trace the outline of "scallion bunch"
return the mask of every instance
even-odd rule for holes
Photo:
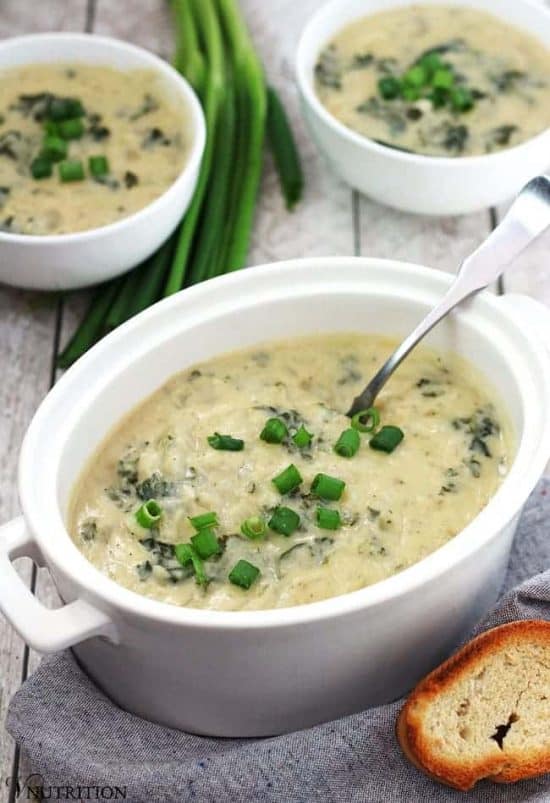
[[[235,0],[171,0],[176,36],[174,65],[191,84],[199,96],[206,117],[207,139],[198,182],[191,204],[177,229],[155,254],[129,273],[98,287],[86,315],[58,360],[59,367],[66,368],[105,334],[158,300],[190,285],[243,267],[246,262],[262,170],[266,130],[288,209],[301,199],[303,180],[298,154],[284,109],[275,91],[267,87],[263,70]]]

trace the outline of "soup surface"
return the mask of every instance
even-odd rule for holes
[[[406,360],[380,396],[378,432],[391,424],[401,429],[405,437],[390,453],[371,448],[372,433],[355,431],[342,411],[396,344],[386,338],[353,334],[336,334],[288,340],[225,355],[176,375],[121,422],[87,465],[76,487],[69,512],[69,530],[77,546],[92,563],[116,582],[141,594],[176,605],[215,609],[266,609],[307,603],[355,590],[389,576],[414,563],[448,541],[472,520],[494,493],[506,472],[511,453],[511,438],[495,398],[472,367],[458,358],[420,349]],[[344,457],[333,450],[342,432],[351,428],[361,442],[353,457]],[[264,428],[269,419],[278,419],[267,427],[281,442],[266,442]],[[215,523],[193,522],[190,517],[214,513]],[[192,544],[203,553],[215,552],[201,560]],[[327,475],[328,480],[315,484],[317,474]],[[216,433],[233,436],[227,443]],[[250,519],[247,535],[240,529]],[[236,451],[213,448],[222,444]]]
[[[71,233],[105,225],[138,211],[159,196],[175,181],[186,161],[189,143],[184,110],[168,97],[162,79],[154,71],[140,70],[122,71],[103,66],[79,64],[37,64],[2,71],[0,85],[0,231],[41,235]]]
[[[315,87],[320,100],[335,117],[351,129],[382,144],[424,154],[442,156],[479,155],[516,145],[543,131],[550,125],[550,51],[536,38],[499,20],[493,16],[473,9],[417,5],[375,14],[356,21],[339,33],[320,54],[315,69]]]

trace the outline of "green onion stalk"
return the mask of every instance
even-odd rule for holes
[[[207,190],[214,158],[216,133],[224,91],[224,75],[223,70],[224,62],[222,37],[219,22],[211,0],[189,0],[196,29],[200,34],[206,53],[206,71],[202,93],[202,99],[207,131],[206,142],[197,185],[193,198],[181,225],[172,266],[164,292],[166,296],[173,294],[183,287],[189,265],[195,233],[199,222],[199,218]]]
[[[233,70],[236,92],[238,128],[236,138],[237,143],[230,206],[223,232],[223,242],[217,269],[219,273],[240,269],[245,265],[250,241],[252,224],[263,164],[263,151],[267,106],[266,86],[263,70],[235,0],[216,0],[224,32],[233,60]]]

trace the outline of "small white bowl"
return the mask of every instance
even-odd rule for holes
[[[9,39],[0,44],[0,70],[35,63],[76,63],[95,64],[122,69],[150,69],[161,76],[170,95],[181,103],[186,112],[190,146],[188,158],[178,178],[162,195],[134,214],[105,226],[71,234],[37,236],[0,232],[0,281],[14,286],[46,290],[64,290],[78,288],[105,281],[130,269],[151,255],[175,228],[185,212],[194,193],[206,137],[204,117],[201,106],[189,84],[167,63],[143,49],[115,39],[74,33],[47,33]]]
[[[323,106],[314,89],[314,67],[320,51],[341,30],[356,19],[393,8],[413,5],[416,0],[332,0],[315,14],[304,29],[298,46],[296,67],[303,112],[314,140],[335,170],[348,184],[383,204],[408,212],[435,215],[463,214],[498,204],[513,196],[530,178],[545,171],[550,164],[550,129],[517,146],[488,155],[448,158],[405,153],[381,145],[355,132],[341,123]],[[550,48],[550,14],[543,4],[532,0],[448,0],[422,0],[424,5],[464,6],[488,12],[536,37]]]

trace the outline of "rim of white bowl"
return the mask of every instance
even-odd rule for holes
[[[169,319],[171,309],[180,305],[182,296],[194,303],[208,297],[213,287],[238,291],[238,286],[254,277],[259,283],[286,272],[293,279],[298,266],[325,266],[341,268],[343,264],[361,266],[361,270],[383,266],[385,274],[391,269],[415,274],[418,280],[437,281],[444,289],[452,280],[452,275],[435,269],[396,260],[360,257],[313,257],[273,263],[215,278],[194,286],[161,301],[116,329],[74,364],[52,389],[35,414],[23,442],[19,464],[19,491],[24,515],[32,530],[40,532],[58,530],[68,545],[61,555],[57,546],[52,550],[42,546],[42,535],[38,536],[37,543],[53,565],[82,589],[84,599],[99,608],[99,599],[114,609],[166,624],[213,629],[254,629],[300,625],[351,614],[367,608],[371,608],[419,589],[471,557],[483,545],[501,536],[501,532],[519,512],[543,472],[550,443],[550,419],[538,437],[538,457],[523,455],[523,465],[517,466],[525,436],[523,432],[508,474],[495,494],[473,520],[451,540],[410,567],[376,583],[351,592],[314,602],[289,607],[258,610],[220,611],[177,606],[146,597],[128,589],[106,576],[87,559],[70,538],[57,502],[55,520],[39,523],[39,512],[29,494],[36,443],[44,437],[42,431],[47,424],[50,408],[58,404],[57,398],[65,394],[65,385],[74,382],[90,361],[100,360],[132,333],[138,336],[141,325],[151,318]],[[510,308],[503,305],[502,298],[485,291],[477,297],[500,317],[504,315],[528,343],[534,359],[539,365],[548,365],[549,356],[545,345],[538,340],[534,330],[523,331],[522,324]],[[550,374],[542,372],[546,395],[550,399]]]
[[[178,102],[192,118],[192,140],[189,154],[178,176],[159,196],[137,211],[127,216],[106,225],[80,231],[61,234],[34,235],[13,233],[0,231],[0,243],[7,242],[34,247],[55,246],[66,243],[78,243],[101,236],[119,232],[123,234],[125,228],[139,222],[143,218],[143,223],[151,211],[169,201],[172,195],[177,195],[180,187],[194,171],[199,169],[206,141],[206,126],[203,110],[195,92],[187,80],[167,62],[155,54],[141,47],[116,38],[85,33],[65,32],[31,34],[13,37],[0,42],[0,55],[9,48],[40,41],[71,41],[101,44],[120,52],[132,53],[143,60],[143,69],[148,68],[162,75],[167,84],[177,85],[180,91]],[[81,56],[68,60],[83,64],[92,63],[87,58]],[[18,66],[35,64],[31,53],[28,60]],[[11,68],[0,64],[0,73]],[[52,54],[52,64],[58,63],[56,57]],[[60,59],[60,64],[67,59]]]
[[[360,134],[342,123],[326,109],[316,94],[306,63],[306,51],[309,47],[308,39],[313,36],[312,30],[319,20],[326,15],[334,8],[342,8],[342,0],[329,0],[310,17],[300,36],[296,52],[295,72],[299,88],[304,98],[317,115],[339,135],[350,142],[380,155],[400,161],[460,170],[466,165],[476,166],[506,159],[509,154],[519,154],[550,138],[550,127],[516,145],[488,154],[449,157],[409,152],[383,145],[370,138]],[[318,54],[331,38],[354,21],[380,12],[380,10],[371,12],[367,10],[342,24],[335,24],[330,35],[317,40]],[[515,0],[545,17],[550,25],[550,10],[538,0]],[[403,7],[414,5],[417,0],[400,0]],[[492,13],[497,17],[503,19],[496,8]],[[448,5],[445,0],[441,0],[437,4]],[[470,0],[472,7],[476,5],[475,0]]]

